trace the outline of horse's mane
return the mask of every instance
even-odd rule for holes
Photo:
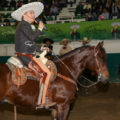
[[[100,49],[101,53],[106,54],[106,52],[104,48],[102,47],[100,47]]]
[[[58,56],[60,60],[61,59],[70,55],[74,53],[75,53],[80,50],[81,52],[87,48],[96,47],[94,46],[83,46],[76,48],[65,54],[61,56]],[[103,47],[99,47],[99,49],[104,56],[106,53],[105,49]],[[58,58],[56,57],[54,57],[53,61],[56,62],[57,62]]]
[[[70,55],[71,54],[76,53],[79,49],[81,52],[85,49],[90,47],[92,46],[83,46],[76,48],[65,54],[61,56],[58,56],[60,60],[61,59],[65,57]],[[56,57],[54,57],[53,61],[56,62],[57,62],[58,58]]]

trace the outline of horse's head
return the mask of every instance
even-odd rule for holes
[[[106,54],[104,49],[103,46],[103,44],[105,43],[101,42],[96,46],[91,48],[90,52],[90,56],[89,56],[86,64],[87,66],[86,67],[91,71],[93,72],[91,73],[94,73],[98,75],[98,80],[104,83],[106,83],[107,82],[109,78],[109,74],[106,61]]]
[[[87,47],[89,46],[77,48],[68,53],[64,55],[59,59],[55,60],[54,61],[59,68],[59,69],[63,69],[62,71],[67,74],[67,73],[71,73],[74,79],[78,79],[81,75],[85,69],[87,69],[92,73],[93,73],[98,76],[98,80],[103,82],[105,83],[109,78],[109,74],[106,61],[106,55],[105,51],[103,47],[103,42],[100,42],[97,46]],[[67,69],[67,72],[64,71]]]

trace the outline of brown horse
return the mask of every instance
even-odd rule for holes
[[[52,115],[55,120],[66,120],[68,116],[70,105],[73,102],[77,88],[76,84],[72,84],[77,82],[77,80],[80,76],[85,68],[86,68],[98,75],[99,81],[106,82],[107,79],[108,81],[109,75],[106,63],[106,56],[105,52],[103,48],[103,44],[102,42],[97,45],[98,46],[85,47],[81,47],[74,50],[66,54],[59,59],[61,60],[53,60],[56,65],[58,72],[59,73],[71,79],[73,83],[68,81],[59,77],[55,77],[57,78],[51,83],[51,85],[49,89],[53,92],[52,100],[56,102],[57,104],[55,107],[50,109],[51,110],[53,114]],[[28,107],[32,107],[32,108],[36,107],[39,91],[39,81],[31,80],[27,80],[27,82],[23,85],[18,88],[17,87],[17,86],[12,83],[11,78],[11,72],[8,67],[4,64],[0,64],[0,100],[5,99],[12,103],[16,105]]]

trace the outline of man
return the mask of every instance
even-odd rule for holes
[[[111,30],[112,35],[115,40],[119,38],[118,33],[119,33],[118,26],[118,25],[117,22]]]
[[[36,52],[40,52],[44,50],[48,50],[48,48],[44,47],[37,46],[35,43],[35,41],[41,34],[42,36],[42,31],[44,27],[44,25],[41,21],[38,26],[38,30],[34,31],[32,30],[31,25],[35,20],[35,18],[39,16],[42,12],[44,7],[42,3],[38,2],[31,2],[33,3],[26,4],[21,7],[15,11],[13,12],[11,16],[18,21],[21,21],[17,27],[15,37],[15,48],[16,54],[20,60],[21,60],[24,65],[35,71],[36,69],[36,67],[34,67],[33,63],[36,63],[38,65],[37,67],[42,69],[47,75],[43,91],[42,102],[41,101],[39,97],[40,97],[40,95],[39,93],[37,105],[41,107],[46,107],[46,96],[48,84],[51,76],[51,74],[49,70],[41,61],[34,57]],[[51,101],[49,101],[47,105],[48,107],[53,105],[56,104]]]
[[[73,31],[71,32],[70,33],[72,40],[75,40],[73,41],[78,40],[80,39],[80,33],[78,32],[76,27],[73,27]]]
[[[59,55],[61,56],[71,51],[73,49],[68,45],[71,41],[65,38],[66,39],[64,39],[59,43],[62,45],[64,45],[60,48]]]
[[[82,41],[82,46],[90,46],[90,42],[87,37],[84,37]]]
[[[45,43],[44,47],[47,47],[51,50],[46,54],[45,58],[46,57],[50,60],[52,60],[52,56],[53,46],[52,44],[55,42],[51,39],[49,38],[44,38],[43,41],[44,45]]]
[[[75,15],[76,16],[79,14],[83,15],[83,6],[81,2],[78,2],[80,3],[76,6]]]

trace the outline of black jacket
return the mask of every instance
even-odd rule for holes
[[[40,47],[41,46],[37,46],[35,42],[35,40],[43,33],[39,30],[33,31],[30,24],[27,22],[23,20],[24,21],[21,21],[17,27],[15,37],[15,49],[16,53],[22,53],[31,54],[35,54],[36,50],[38,52],[41,52]]]

